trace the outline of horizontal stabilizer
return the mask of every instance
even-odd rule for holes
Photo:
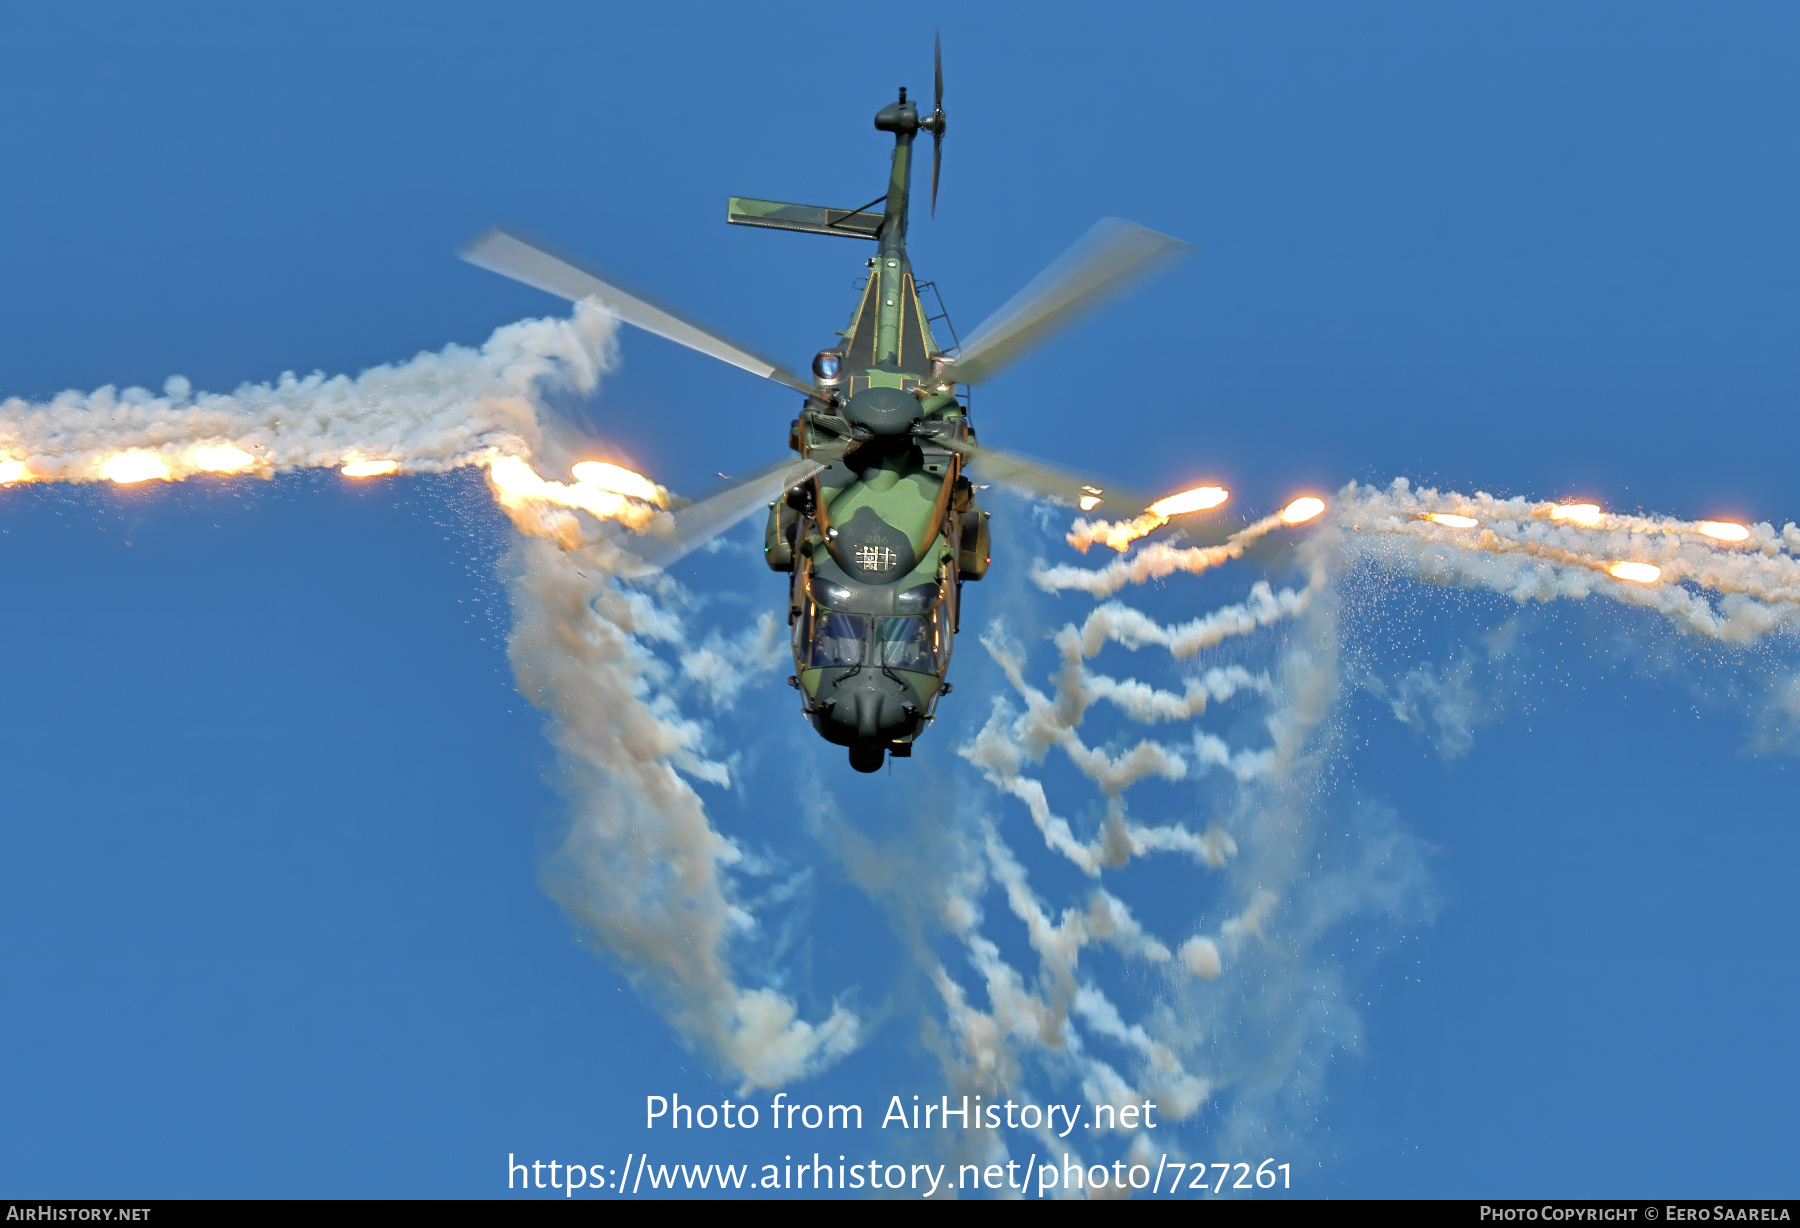
[[[862,210],[845,210],[778,202],[732,197],[728,204],[728,223],[873,240],[878,239],[884,214]]]

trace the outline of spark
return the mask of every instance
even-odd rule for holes
[[[1323,512],[1325,505],[1323,501],[1315,497],[1308,496],[1299,498],[1290,503],[1281,513],[1281,520],[1287,524],[1298,524],[1310,520]]]
[[[1731,522],[1705,521],[1700,523],[1699,530],[1702,534],[1718,540],[1735,542],[1746,540],[1750,535],[1749,529],[1743,525]]]
[[[199,447],[192,452],[192,461],[196,468],[205,472],[226,473],[239,471],[251,467],[255,462],[254,456],[234,446],[226,444]]]
[[[102,464],[102,476],[118,484],[130,484],[153,479],[168,479],[171,474],[170,466],[162,457],[154,453],[139,451],[132,451],[113,456]]]
[[[1475,518],[1455,514],[1434,512],[1426,514],[1426,519],[1448,527],[1462,529],[1472,528],[1478,525],[1479,521]]]
[[[1552,520],[1566,520],[1587,527],[1592,527],[1598,524],[1601,516],[1601,510],[1598,505],[1587,503],[1579,504],[1561,504],[1553,506],[1550,513]]]
[[[1649,584],[1658,581],[1662,574],[1661,568],[1651,564],[1631,561],[1623,561],[1612,564],[1608,571],[1613,577],[1638,583]]]
[[[603,490],[651,502],[659,502],[659,488],[645,477],[628,469],[605,462],[585,461],[573,465],[571,473],[578,483],[593,486]]]
[[[362,478],[380,476],[396,473],[400,467],[398,460],[370,460],[351,462],[343,465],[340,471],[344,476],[352,478]]]

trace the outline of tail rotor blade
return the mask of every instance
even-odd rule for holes
[[[1053,334],[1092,311],[1133,284],[1165,268],[1193,251],[1188,244],[1125,220],[1113,218],[1100,221],[1049,267],[979,326],[964,345],[952,368],[957,382],[975,384],[991,377]]]
[[[931,191],[931,216],[935,218],[935,209],[938,192],[941,164],[941,151],[942,133],[934,133]]]
[[[936,33],[934,37],[934,65],[935,79],[934,110],[941,110],[943,95],[943,78],[941,48],[941,33]]]
[[[518,236],[496,226],[458,249],[458,254],[467,261],[572,301],[596,300],[604,310],[627,323],[810,396],[813,388],[777,363],[705,326]]]
[[[934,66],[935,84],[933,113],[922,126],[930,130],[934,136],[931,190],[931,214],[934,218],[941,168],[941,143],[945,133],[945,117],[942,109],[943,91],[943,77],[941,47],[941,34],[934,37]]]

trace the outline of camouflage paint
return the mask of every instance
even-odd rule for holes
[[[853,766],[872,771],[884,751],[904,755],[934,716],[953,646],[960,583],[985,575],[988,560],[986,521],[949,442],[974,440],[954,387],[937,383],[935,361],[944,357],[926,316],[906,250],[914,138],[922,126],[916,104],[902,97],[876,115],[876,127],[896,135],[888,187],[866,283],[838,343],[815,363],[816,388],[790,432],[790,447],[826,466],[812,483],[770,506],[764,554],[772,570],[791,572],[790,621],[795,627],[795,678],[808,717],[826,739],[850,746]],[[869,213],[732,198],[728,217],[735,223],[828,233],[867,232]],[[813,628],[827,626],[839,632],[861,626],[869,637],[857,659],[822,665],[813,660]],[[887,632],[919,634],[896,652],[918,658],[928,644],[931,670],[890,665]],[[824,639],[846,655],[855,641],[842,635]],[[922,594],[934,595],[924,613],[909,613]]]

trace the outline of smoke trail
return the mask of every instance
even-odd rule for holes
[[[1164,1129],[1081,1130],[1072,1136],[962,1137],[957,1160],[1023,1160],[1025,1150],[1154,1165],[1163,1152],[1178,1158],[1193,1139],[1165,1128],[1191,1121],[1205,1103],[1223,1106],[1214,1142],[1247,1156],[1271,1150],[1270,1124],[1292,1130],[1301,1105],[1317,1097],[1324,1064],[1315,1050],[1348,1043],[1358,1027],[1322,941],[1345,917],[1361,913],[1415,919],[1430,911],[1418,848],[1379,807],[1358,807],[1349,820],[1366,838],[1350,863],[1317,860],[1320,775],[1338,740],[1330,718],[1340,700],[1335,603],[1322,561],[1305,590],[1275,593],[1259,581],[1247,598],[1173,628],[1113,603],[1052,634],[1056,665],[1047,691],[1028,681],[1029,649],[996,625],[982,641],[1011,690],[961,751],[1000,791],[1023,804],[1046,850],[1095,882],[1059,909],[1035,879],[1057,880],[1053,865],[1033,871],[1005,834],[1005,811],[977,810],[961,828],[957,873],[921,878],[921,891],[942,893],[923,905],[958,942],[967,976],[923,941],[914,950],[937,993],[949,1036],[935,1050],[951,1087],[990,1098],[1053,1099],[1048,1088],[1073,1083],[1088,1103],[1156,1103]],[[1154,933],[1107,878],[1135,859],[1178,853],[1204,877],[1190,889],[1204,904],[1187,932]],[[1095,673],[1085,663],[1110,647],[1153,653],[1169,667],[1230,637],[1273,657],[1270,670],[1214,665],[1189,673],[1181,690]],[[1144,784],[1196,780],[1217,766],[1214,818],[1201,837],[1184,825],[1134,821],[1127,799]],[[1051,797],[1070,794],[1033,770],[1054,754],[1093,789],[1104,809],[1085,821],[1051,812]],[[1242,723],[1246,702],[1261,711],[1262,742],[1241,747],[1194,723],[1221,705]],[[1032,963],[1008,959],[991,934],[988,910],[997,905],[1024,927]],[[1098,703],[1126,725],[1101,751],[1075,733]],[[1131,726],[1188,724],[1183,741],[1132,739]],[[1094,958],[1102,948],[1125,964],[1127,975],[1106,985]],[[1092,1191],[1055,1187],[1057,1197],[1092,1195]]]
[[[1279,591],[1258,579],[1241,598],[1187,619],[1164,620],[1109,600],[1046,635],[1048,686],[1032,680],[1034,649],[997,622],[980,638],[1007,689],[959,751],[996,789],[995,802],[960,818],[959,872],[942,874],[915,911],[936,916],[961,949],[960,961],[919,940],[914,954],[935,988],[949,1038],[934,1050],[952,1088],[993,1098],[1049,1098],[1049,1088],[1075,1081],[1090,1101],[1155,1098],[1170,1120],[1190,1119],[1206,1103],[1218,1114],[1209,1152],[1302,1151],[1332,1051],[1353,1046],[1359,1027],[1345,980],[1354,971],[1326,949],[1327,938],[1357,917],[1388,927],[1423,923],[1435,907],[1420,848],[1391,811],[1332,784],[1347,704],[1356,689],[1377,693],[1399,721],[1433,733],[1446,758],[1470,752],[1474,728],[1493,714],[1469,654],[1441,670],[1424,662],[1386,683],[1369,675],[1347,688],[1340,591],[1359,571],[1496,592],[1523,604],[1598,597],[1653,611],[1679,633],[1741,644],[1792,628],[1800,597],[1800,530],[1566,510],[1552,504],[1413,490],[1403,480],[1383,491],[1352,485],[1294,558],[1308,583]],[[1249,553],[1235,543],[1187,550],[1156,542],[1099,568],[1037,562],[1029,576],[1039,589],[1109,598],[1130,584],[1213,572]],[[1152,930],[1110,876],[1159,853],[1176,853],[1202,877],[1182,891],[1200,901],[1192,930]],[[1022,1132],[1010,1140],[964,1137],[958,1159],[985,1162],[1095,1150],[1103,1161],[1149,1156],[1151,1136],[1056,1138]],[[1792,745],[1800,694],[1791,672],[1769,686],[1767,713],[1756,721],[1753,750]],[[1090,660],[1115,651],[1156,654],[1175,685],[1089,669]],[[1206,834],[1164,818],[1174,785],[1206,786]],[[1028,867],[1027,849],[1008,836],[1010,807],[1020,808],[1050,860]],[[994,936],[994,908],[1025,927],[1028,956],[1007,956]],[[1257,645],[1271,663],[1260,670],[1215,656],[1226,644]],[[1069,544],[1108,541],[1108,526],[1076,521]],[[1057,861],[1077,868],[1090,887],[1058,889]],[[1237,710],[1226,733],[1201,726],[1218,706]],[[1125,962],[1125,976],[1102,979],[1099,949]],[[1619,578],[1620,562],[1653,567],[1648,581]],[[1509,623],[1489,646],[1498,661],[1516,627]],[[1085,731],[1101,708],[1114,718],[1106,729]],[[1258,723],[1262,741],[1242,739]]]
[[[745,854],[711,825],[693,782],[728,786],[730,769],[704,754],[704,726],[680,715],[677,684],[704,686],[715,705],[727,706],[779,649],[778,626],[769,616],[730,640],[716,635],[693,647],[673,602],[657,599],[658,586],[627,588],[611,577],[621,555],[596,522],[648,528],[669,502],[659,487],[633,486],[634,495],[540,477],[530,460],[551,445],[541,425],[546,393],[590,395],[612,363],[615,323],[602,312],[579,304],[570,319],[526,321],[500,328],[480,349],[456,346],[350,377],[292,376],[222,394],[196,393],[178,376],[158,396],[141,389],[68,392],[39,405],[12,399],[0,405],[0,482],[179,479],[206,472],[267,476],[300,468],[382,460],[392,472],[440,472],[473,464],[487,468],[490,489],[521,535],[510,556],[515,629],[508,649],[522,694],[549,715],[548,730],[571,783],[572,827],[545,874],[549,892],[687,1038],[700,1045],[745,1086],[776,1086],[830,1063],[857,1044],[857,1018],[841,1008],[816,1025],[800,1018],[792,1000],[773,989],[742,986],[732,967],[733,947],[757,927],[733,880]],[[685,647],[678,672],[668,669],[650,648],[659,641]]]
[[[1190,1122],[1211,1105],[1218,1154],[1263,1154],[1269,1130],[1296,1140],[1315,1108],[1329,1055],[1352,1046],[1359,1026],[1328,938],[1354,917],[1402,927],[1430,917],[1431,893],[1418,846],[1391,812],[1356,795],[1333,777],[1347,698],[1375,690],[1399,720],[1437,730],[1446,754],[1467,754],[1483,703],[1468,668],[1417,666],[1388,683],[1356,676],[1344,659],[1343,584],[1357,569],[1498,593],[1523,604],[1601,597],[1652,611],[1685,634],[1741,644],[1793,629],[1800,606],[1800,528],[1757,525],[1726,542],[1698,522],[1596,513],[1575,519],[1550,504],[1417,490],[1398,481],[1386,490],[1351,485],[1294,557],[1305,583],[1284,589],[1229,568],[1268,546],[1279,517],[1256,522],[1219,547],[1130,542],[1142,526],[1075,525],[1072,545],[1117,539],[1127,552],[1101,568],[1037,564],[1029,576],[1041,591],[1083,593],[1099,602],[1037,643],[1010,629],[1036,625],[1042,602],[980,634],[996,684],[990,706],[958,748],[970,783],[949,817],[935,803],[911,850],[856,833],[822,784],[813,790],[816,825],[856,879],[891,911],[935,999],[922,1031],[953,1092],[999,1096],[1074,1085],[1088,1103],[1155,1100],[1168,1123]],[[597,523],[652,528],[668,499],[547,479],[534,467],[554,446],[541,427],[545,393],[591,394],[612,362],[612,322],[581,306],[570,319],[508,325],[479,349],[455,347],[349,378],[290,377],[223,395],[197,394],[176,378],[158,396],[135,388],[0,405],[0,482],[167,478],[388,460],[405,473],[478,465],[520,534],[509,559],[516,626],[509,650],[521,691],[544,711],[568,780],[573,822],[545,872],[549,893],[682,1032],[745,1085],[772,1087],[822,1068],[859,1043],[860,1020],[842,1005],[806,1021],[788,995],[757,981],[747,952],[759,926],[739,884],[754,858],[710,822],[700,786],[729,787],[736,769],[708,749],[708,727],[682,711],[683,693],[729,708],[784,656],[778,619],[698,633],[672,580],[620,583],[618,548]],[[1149,1133],[1121,1128],[1106,1134],[964,1134],[955,1145],[986,1164],[1017,1147],[1148,1156]],[[1184,583],[1237,586],[1228,598],[1161,618],[1113,597],[1128,587],[1180,576]],[[1800,685],[1775,682],[1759,745],[1790,746],[1800,725]],[[1176,874],[1183,915],[1133,892],[1131,873]],[[1617,578],[1621,562],[1656,568],[1653,582]],[[1022,950],[1009,949],[1002,928],[1022,931]]]
[[[744,854],[712,826],[690,778],[723,786],[730,780],[727,767],[704,756],[699,725],[680,717],[658,678],[659,661],[642,646],[642,637],[657,635],[606,572],[605,543],[569,552],[546,540],[525,540],[514,553],[520,574],[514,583],[515,632],[509,650],[523,694],[554,717],[549,731],[569,771],[575,822],[547,874],[550,893],[664,1010],[684,1035],[701,1040],[750,1086],[776,1087],[846,1053],[858,1039],[856,1018],[840,1008],[818,1027],[798,1018],[793,1002],[771,989],[746,989],[734,983],[728,957],[733,938],[756,924],[735,900],[728,871]],[[719,691],[725,659],[714,650],[696,671]]]
[[[1196,575],[1242,557],[1253,544],[1283,523],[1281,516],[1270,516],[1251,524],[1217,546],[1181,548],[1162,542],[1153,543],[1099,570],[1064,564],[1047,568],[1041,560],[1035,561],[1030,575],[1035,584],[1047,592],[1076,589],[1097,597],[1108,596],[1127,586],[1162,579],[1180,572]],[[1168,522],[1160,517],[1148,517],[1139,522],[1131,522],[1117,527],[1104,521],[1092,522],[1078,519],[1065,540],[1082,552],[1095,540],[1104,540],[1122,553],[1145,532]]]
[[[603,313],[582,307],[570,319],[525,321],[498,329],[480,349],[453,345],[400,364],[375,367],[357,377],[285,374],[274,383],[246,384],[230,394],[195,393],[182,376],[168,379],[160,396],[139,388],[66,393],[36,405],[13,397],[0,404],[0,452],[24,468],[10,480],[99,481],[107,461],[126,452],[155,457],[175,480],[220,468],[266,476],[281,471],[374,459],[396,459],[405,471],[442,472],[499,455],[528,457],[545,442],[537,419],[539,382],[590,394],[611,361],[614,325]],[[207,465],[203,450],[228,448],[248,458],[239,464]]]
[[[1800,561],[1790,555],[1800,543],[1800,531],[1791,523],[1778,533],[1768,523],[1745,527],[1745,539],[1728,544],[1707,535],[1699,523],[1670,518],[1597,514],[1585,525],[1556,519],[1555,505],[1413,490],[1404,478],[1384,490],[1352,484],[1341,491],[1334,542],[1345,564],[1364,561],[1429,582],[1486,588],[1524,602],[1600,596],[1653,610],[1678,627],[1730,643],[1744,643],[1793,625],[1800,612]],[[1614,577],[1619,564],[1648,565],[1657,573],[1649,583]],[[1450,528],[1426,517],[1435,514],[1459,514],[1477,524]]]

